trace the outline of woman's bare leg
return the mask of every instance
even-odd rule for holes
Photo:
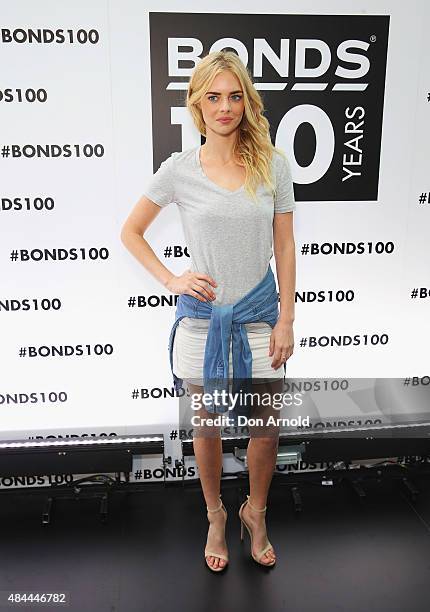
[[[258,509],[262,509],[266,506],[268,493],[276,463],[279,440],[279,427],[269,424],[263,426],[249,427],[250,435],[247,452],[247,459],[249,468],[250,498],[251,504]],[[254,554],[263,549],[267,544],[267,537],[264,513],[254,512],[247,503],[244,509],[244,517],[253,530]],[[272,397],[274,393],[281,393],[283,388],[283,378],[271,382],[252,385],[253,393],[257,393],[262,397]],[[261,406],[253,405],[251,412],[251,418],[262,418],[264,423],[270,415],[277,419],[280,415],[280,411],[273,408],[272,402]],[[276,557],[273,549],[269,550],[262,558],[260,562],[269,563]]]
[[[220,482],[222,470],[222,445],[220,433],[220,427],[194,427],[193,442],[194,452],[199,471],[199,475],[206,504],[208,508],[212,510],[218,507],[220,502]],[[208,519],[210,523],[207,542],[207,549],[218,552],[227,555],[227,548],[225,540],[225,525],[226,519],[225,514],[222,510],[215,513],[208,513]],[[212,418],[216,415],[209,414],[197,397],[203,394],[203,387],[188,382],[189,393],[194,395],[194,405],[200,404],[199,410],[193,410],[193,414],[203,418]],[[208,556],[208,562],[213,568],[222,567],[226,564],[224,560],[214,556]]]

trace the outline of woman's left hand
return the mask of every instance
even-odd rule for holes
[[[269,356],[274,356],[271,366],[275,369],[278,369],[292,355],[294,348],[294,342],[293,325],[292,323],[284,322],[279,319],[273,328],[270,339],[269,352]]]

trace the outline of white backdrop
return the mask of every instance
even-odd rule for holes
[[[0,2],[1,44],[0,120],[1,124],[0,193],[0,328],[1,334],[0,439],[55,436],[139,433],[169,433],[178,416],[178,399],[174,398],[167,349],[175,308],[175,297],[158,284],[122,245],[119,236],[122,224],[160,163],[152,151],[167,151],[172,125],[181,138],[170,150],[181,150],[198,144],[201,138],[182,108],[171,108],[170,125],[160,125],[152,102],[157,95],[166,101],[167,91],[154,91],[154,71],[164,69],[155,51],[160,47],[174,71],[176,37],[185,38],[175,14],[186,12],[197,42],[200,22],[192,14],[216,11],[209,24],[231,11],[231,4],[222,0],[208,10],[196,2],[80,1],[61,3],[47,0]],[[430,23],[430,7],[425,0],[370,2],[267,1],[264,6],[266,16],[273,13],[285,40],[316,39],[314,17],[344,16],[340,40],[356,39],[355,29],[372,16],[389,16],[387,54],[378,60],[386,70],[383,83],[364,77],[371,98],[371,87],[383,87],[381,132],[366,131],[374,109],[366,97],[361,156],[373,155],[377,198],[333,200],[329,193],[342,192],[342,167],[306,199],[313,167],[307,168],[294,157],[293,134],[275,124],[275,144],[285,150],[291,162],[296,195],[295,232],[297,251],[297,287],[294,353],[287,365],[288,377],[423,377],[429,375],[430,209],[429,157],[430,69],[427,34]],[[189,265],[188,258],[164,258],[166,245],[185,245],[177,208],[173,203],[159,215],[145,236],[166,267],[179,274]],[[393,252],[340,255],[302,254],[303,244],[393,243]],[[300,346],[301,338],[357,335],[361,338],[360,346]],[[293,68],[288,76],[288,112],[299,124],[310,120],[313,111],[295,100]],[[259,15],[262,3],[250,0],[234,5],[247,32],[247,15]],[[150,31],[149,12],[167,13],[170,36],[158,35],[156,18]],[[330,291],[353,291],[352,301],[327,299]],[[306,292],[324,292],[325,301],[301,301]],[[179,442],[167,440],[167,455],[180,456]],[[210,41],[204,32],[204,53],[216,48],[218,37]],[[328,151],[328,139],[316,134],[320,154]],[[29,29],[48,38],[30,41]],[[363,345],[364,335],[385,341]],[[318,91],[314,92],[313,110],[320,108]],[[130,296],[146,305],[129,307]],[[56,252],[57,259],[45,258],[44,251]],[[357,194],[362,193],[367,179],[363,176]],[[300,35],[296,27],[293,16],[300,16]],[[336,132],[334,138],[348,140],[347,135]],[[410,298],[413,288],[419,288],[417,299]],[[381,152],[375,157],[374,145],[377,141]],[[371,26],[365,41],[367,46],[372,36]],[[193,69],[188,61],[183,77]],[[161,77],[175,82],[174,74]],[[332,100],[343,92],[331,91]],[[295,50],[290,46],[291,68]]]

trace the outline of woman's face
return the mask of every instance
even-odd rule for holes
[[[240,83],[235,75],[231,72],[226,70],[218,74],[213,80],[208,92],[202,98],[200,104],[207,131],[211,130],[220,135],[226,135],[230,134],[237,129],[242,119],[244,107],[243,93],[241,89]],[[224,122],[220,120],[225,118],[230,120]]]

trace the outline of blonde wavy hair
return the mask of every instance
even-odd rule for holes
[[[201,110],[197,104],[210,89],[213,79],[221,72],[227,70],[233,73],[240,83],[244,100],[244,111],[242,120],[238,128],[238,133],[232,156],[240,159],[246,171],[245,188],[252,199],[256,200],[256,190],[260,183],[265,183],[274,195],[276,187],[271,170],[271,162],[274,151],[278,152],[285,158],[284,152],[273,145],[270,138],[269,123],[264,114],[264,103],[253,83],[247,68],[237,54],[231,51],[220,51],[209,53],[201,59],[194,69],[189,82],[186,99],[186,105],[198,130],[202,135],[206,136],[206,127]]]

